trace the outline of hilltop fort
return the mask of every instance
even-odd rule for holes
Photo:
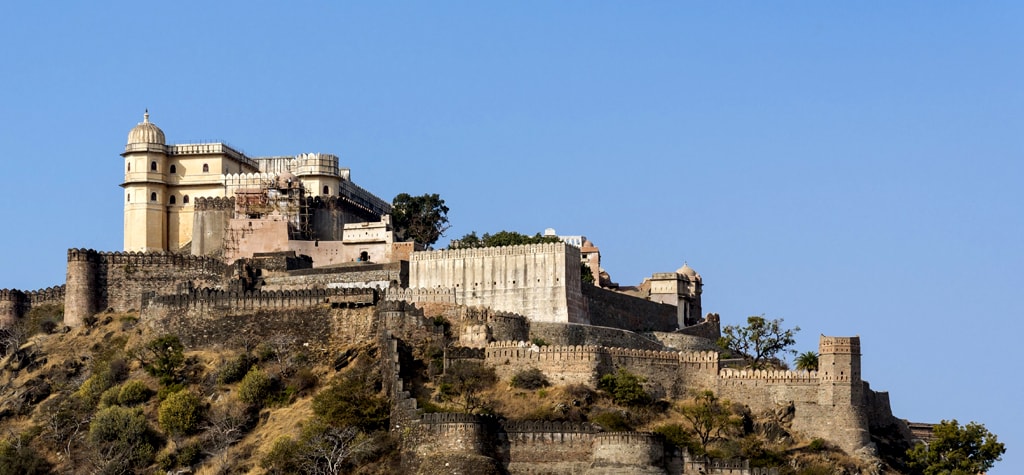
[[[873,390],[862,376],[859,336],[819,336],[819,371],[757,370],[736,367],[714,344],[721,332],[718,314],[702,314],[702,277],[686,264],[674,272],[653,272],[643,286],[631,292],[581,282],[581,263],[600,275],[598,249],[586,238],[509,247],[427,250],[420,243],[396,241],[390,220],[391,204],[356,185],[336,155],[318,153],[252,158],[223,143],[170,144],[146,112],[143,121],[130,130],[124,152],[124,249],[119,251],[68,249],[66,283],[45,290],[0,290],[0,327],[11,327],[39,305],[62,304],[64,325],[72,330],[93,324],[103,314],[138,313],[139,325],[180,336],[186,346],[239,344],[245,338],[266,339],[283,332],[329,356],[344,342],[374,343],[380,348],[379,365],[391,405],[390,428],[400,434],[403,462],[411,472],[435,473],[439,459],[470,474],[481,460],[500,473],[758,473],[744,463],[694,458],[670,446],[658,435],[649,432],[607,431],[588,423],[510,420],[469,413],[429,412],[415,396],[410,347],[429,345],[444,349],[443,362],[471,359],[491,369],[505,385],[526,368],[539,369],[554,386],[582,385],[596,387],[601,376],[623,370],[641,377],[651,397],[672,400],[706,390],[757,413],[781,413],[795,434],[825,441],[864,461],[878,457],[873,435],[882,432],[913,438],[906,423],[892,415],[887,393]]]

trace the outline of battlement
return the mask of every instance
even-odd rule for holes
[[[421,302],[438,303],[447,303],[454,304],[458,303],[455,290],[448,288],[390,288],[385,291],[384,300],[391,301]]]
[[[503,421],[501,425],[504,431],[510,433],[596,433],[597,429],[592,424],[586,423],[554,421]]]
[[[346,306],[358,306],[373,305],[377,299],[376,290],[361,288],[330,288],[326,289],[239,292],[210,289],[195,290],[182,294],[156,296],[148,302],[148,306],[160,306],[184,309],[230,308],[237,309],[288,308],[309,307],[319,305]]]
[[[847,337],[838,337],[821,335],[819,341],[819,354],[823,355],[828,354],[837,354],[860,355],[860,340],[859,336]]]
[[[629,446],[638,445],[652,445],[661,443],[662,439],[660,435],[652,432],[599,432],[594,435],[594,441],[595,445],[625,445]]]
[[[199,197],[194,200],[194,207],[196,211],[223,210],[234,210],[235,205],[235,201],[234,197]]]
[[[713,351],[697,352],[685,352],[661,351],[590,345],[553,345],[536,347],[525,341],[498,341],[489,343],[485,349],[487,359],[515,358],[545,360],[590,361],[596,361],[601,354],[614,358],[632,358],[644,360],[650,363],[676,364],[682,363],[718,366],[719,354]]]
[[[562,242],[552,243],[531,244],[480,248],[473,248],[427,251],[416,251],[409,257],[412,261],[458,259],[500,256],[544,254],[552,254],[566,251],[570,246]]]
[[[235,160],[246,164],[253,168],[257,168],[257,163],[243,153],[223,143],[217,142],[213,143],[180,144],[168,145],[166,149],[168,155],[177,156],[204,155],[210,155],[223,154]]]
[[[739,370],[731,368],[722,368],[719,373],[719,378],[726,380],[760,380],[770,382],[794,382],[819,383],[819,377],[816,371],[763,370]]]
[[[161,252],[140,252],[124,251],[102,252],[91,249],[82,249],[72,248],[67,251],[68,262],[84,262],[100,264],[138,266],[162,266],[195,269],[204,269],[216,272],[226,272],[228,268],[225,264],[214,258]]]

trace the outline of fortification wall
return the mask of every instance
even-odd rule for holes
[[[385,289],[393,285],[401,285],[408,282],[408,264],[404,262],[396,262],[384,264],[368,264],[338,267],[305,269],[293,270],[286,273],[277,273],[263,277],[263,288],[267,290],[294,290],[324,288],[380,288]],[[398,299],[384,297],[390,300]]]
[[[410,257],[410,270],[409,287],[428,289],[437,288],[454,289],[457,303],[473,306],[484,306],[499,310],[521,313],[533,321],[589,323],[581,290],[579,258],[579,250],[564,243],[549,243],[502,247],[415,252]]]
[[[532,322],[530,326],[530,339],[538,338],[549,344],[565,346],[594,345],[599,346],[632,348],[652,350],[664,350],[664,346],[657,342],[633,332],[617,328],[594,326],[568,323]]]
[[[584,286],[582,290],[589,313],[589,323],[593,325],[620,328],[636,332],[653,331],[663,331],[667,332],[675,330],[677,326],[677,310],[675,306],[663,304],[646,300],[593,286]]]
[[[643,335],[655,341],[656,341],[668,349],[679,351],[719,351],[720,349],[715,340],[702,337],[689,335],[678,332],[651,332]]]
[[[197,256],[218,256],[224,253],[223,245],[227,228],[234,211],[235,203],[234,197],[227,198],[221,197],[208,198],[200,197],[195,199],[193,218],[191,253]]]
[[[719,315],[715,313],[708,313],[702,321],[694,325],[677,330],[680,334],[703,338],[713,341],[717,341],[721,336],[721,328]]]
[[[540,369],[552,383],[560,385],[581,384],[595,386],[600,375],[610,373],[621,368],[646,379],[645,388],[656,397],[685,397],[689,388],[714,388],[719,364],[717,352],[688,353],[593,346],[538,346],[525,342],[503,341],[488,344],[485,350],[485,364],[494,367],[499,379],[510,380],[519,371],[530,367]]]
[[[384,299],[388,301],[403,301],[413,303],[437,303],[458,304],[457,299],[457,295],[454,289],[442,288],[406,288],[395,287],[386,289]]]
[[[26,315],[35,306],[47,304],[59,304],[63,305],[65,297],[65,285],[30,291],[24,291],[16,289],[0,289],[0,328],[9,328]]]
[[[664,468],[665,462],[664,440],[658,434],[643,432],[602,432],[594,435],[592,463],[587,475],[617,475],[622,473],[660,475],[667,474]]]
[[[121,312],[141,309],[144,297],[182,293],[194,288],[221,286],[231,270],[218,260],[210,258],[166,253],[104,252],[84,249],[69,249],[67,279],[65,294],[65,324],[74,327],[82,324],[86,318],[105,309]]]
[[[507,421],[502,423],[503,434],[499,434],[499,440],[508,447],[502,459],[509,473],[584,473],[592,461],[594,438],[596,431],[594,427],[585,423],[534,421]]]

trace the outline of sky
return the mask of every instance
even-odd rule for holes
[[[7,223],[0,239],[0,288],[36,289],[64,283],[67,248],[122,249],[122,150],[129,132],[147,109],[170,143],[222,141],[253,156],[324,152],[338,155],[356,183],[389,201],[396,193],[439,193],[450,208],[451,228],[437,245],[470,232],[516,231],[587,235],[601,250],[603,268],[621,285],[635,285],[651,274],[690,264],[704,277],[703,309],[734,325],[761,314],[799,328],[796,350],[816,350],[818,335],[861,335],[864,377],[875,390],[889,392],[895,415],[917,422],[981,421],[1007,445],[1009,451],[991,473],[1024,473],[1019,351],[1024,302],[1019,296],[1024,266],[1024,133],[1024,6],[1018,2],[616,2],[610,1],[426,2],[181,2],[5,3],[0,6],[0,141],[7,192],[0,205]]]

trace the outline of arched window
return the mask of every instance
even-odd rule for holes
[[[153,161],[152,163],[151,161],[150,170],[153,171],[157,171],[157,162]]]
[[[209,171],[209,165],[204,163],[202,169],[203,173],[208,173]]]
[[[323,189],[323,193],[324,195],[328,195],[330,194],[328,186],[324,186]]]
[[[157,194],[156,192],[152,192],[150,198],[151,201],[157,201]]]
[[[169,204],[173,205],[176,204],[176,197],[173,195],[172,194],[169,198]]]
[[[172,164],[169,168],[169,173],[171,174],[175,174],[176,172],[176,166]]]
[[[182,202],[184,204],[188,204],[189,202],[189,196],[184,194]]]

